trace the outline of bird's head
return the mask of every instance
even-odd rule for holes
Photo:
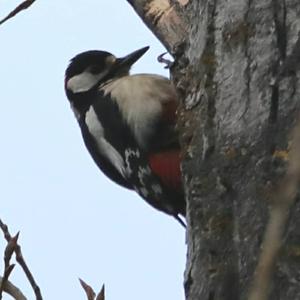
[[[128,75],[131,67],[149,48],[148,46],[135,51],[124,57],[120,58],[115,57],[114,55],[108,52],[95,50],[91,51],[87,51],[79,54],[72,59],[65,73],[65,87],[67,94],[78,94],[87,92],[107,81],[113,79]]]

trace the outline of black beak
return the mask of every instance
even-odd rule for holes
[[[118,58],[116,61],[116,67],[119,68],[129,68],[146,52],[147,52],[150,47],[148,46],[147,46],[137,50],[122,58]]]

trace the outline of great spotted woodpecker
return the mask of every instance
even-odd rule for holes
[[[102,171],[112,180],[123,187],[134,190],[153,207],[174,217],[183,225],[185,225],[179,215],[185,216],[185,203],[181,179],[180,162],[180,151],[177,134],[175,128],[175,115],[178,104],[176,93],[174,88],[169,80],[161,76],[148,74],[129,75],[130,68],[150,47],[144,47],[122,58],[117,58],[109,52],[101,51],[89,51],[79,54],[72,59],[66,71],[65,78],[65,91],[80,127],[85,144],[95,162]]]

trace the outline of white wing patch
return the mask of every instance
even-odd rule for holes
[[[161,186],[157,184],[153,184],[152,186],[151,184],[151,187],[155,194],[162,194],[163,191],[162,190]]]
[[[98,118],[93,107],[91,106],[89,110],[86,112],[85,121],[87,126],[90,133],[94,138],[96,142],[99,152],[107,158],[123,177],[126,178],[126,173],[125,168],[124,161],[122,157],[114,147],[105,139],[104,134],[104,130],[101,123]]]
[[[137,157],[138,158],[140,157],[140,153],[139,150],[133,150],[129,148],[125,150],[125,159],[126,171],[126,175],[127,173],[129,177],[132,174],[133,170],[131,169],[129,159],[133,156]]]

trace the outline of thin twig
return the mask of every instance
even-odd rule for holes
[[[16,247],[19,234],[18,232],[17,235],[15,237],[11,238],[9,242],[8,242],[4,252],[4,268],[2,280],[0,284],[0,300],[2,299],[2,294],[4,290],[4,287],[7,281],[15,266],[15,264],[10,264],[10,261],[14,252],[16,248]]]
[[[0,21],[0,25],[1,25],[7,21],[12,18],[16,15],[23,10],[24,10],[31,6],[35,1],[36,0],[26,0],[19,5],[11,12],[4,18]]]
[[[290,153],[290,160],[287,172],[274,196],[273,203],[270,213],[269,221],[266,228],[263,241],[262,248],[257,267],[256,267],[254,280],[252,288],[250,292],[249,300],[267,300],[271,284],[273,271],[276,264],[277,258],[282,245],[283,236],[289,216],[289,211],[295,200],[299,185],[300,179],[300,122],[299,120],[292,133],[292,147]]]
[[[96,294],[93,289],[93,288],[81,279],[79,278],[80,283],[86,294],[87,298],[87,300],[105,300],[105,288],[104,284],[103,284],[100,292],[96,295]]]
[[[18,300],[27,300],[27,299],[24,295],[20,290],[20,289],[11,283],[10,281],[6,280],[4,284],[3,285],[3,291],[10,295],[13,299]],[[0,275],[0,285],[2,285],[3,281],[3,279]]]
[[[6,268],[5,266],[3,277],[1,277],[2,279],[0,283],[0,300],[2,299],[2,294],[4,290],[4,287],[6,283],[7,281],[8,283],[8,279],[11,273],[15,266],[14,264],[10,265],[9,264]]]
[[[105,300],[105,285],[103,284],[101,289],[96,298],[96,300]]]
[[[94,300],[96,295],[96,294],[91,286],[89,285],[81,279],[79,278],[80,283],[86,294],[87,298],[87,300]]]
[[[14,251],[16,256],[16,260],[22,268],[29,282],[30,282],[31,286],[34,291],[36,298],[36,300],[42,300],[42,296],[40,290],[40,289],[35,280],[24,259],[22,254],[20,245],[17,242]],[[4,236],[8,243],[13,239],[9,232],[7,225],[3,223],[0,218],[0,228],[2,229]]]

